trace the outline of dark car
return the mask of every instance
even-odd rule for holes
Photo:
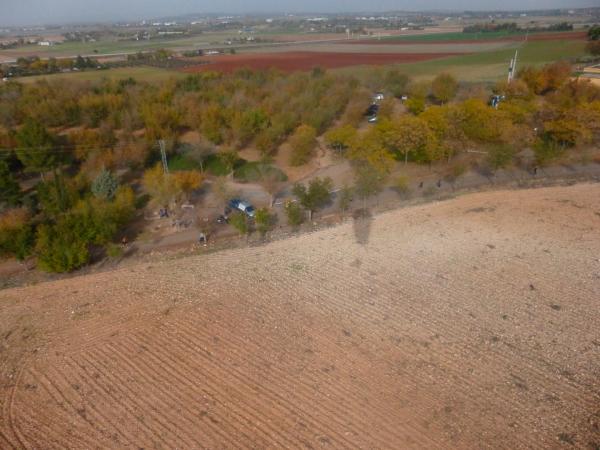
[[[371,104],[368,108],[365,113],[365,116],[370,116],[368,117],[374,116],[378,113],[379,109],[379,105],[375,104]]]
[[[233,199],[229,201],[229,207],[235,210],[236,210],[240,211],[244,213],[249,217],[253,218],[255,215],[255,210],[253,206],[249,203],[239,199]]]

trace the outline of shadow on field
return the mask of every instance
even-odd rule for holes
[[[353,228],[355,236],[356,242],[361,245],[366,245],[369,239],[373,217],[368,209],[358,209],[353,212]]]

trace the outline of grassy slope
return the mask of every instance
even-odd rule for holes
[[[385,37],[381,40],[400,41],[423,42],[435,42],[471,40],[482,40],[503,38],[509,36],[515,36],[524,35],[524,32],[517,32],[519,33],[504,31],[499,32],[477,33],[452,32],[450,33],[426,34],[422,35],[405,35]]]
[[[445,58],[415,63],[399,64],[395,66],[401,71],[415,78],[424,79],[430,79],[443,72],[451,73],[461,81],[470,82],[493,82],[506,76],[510,60],[514,55],[515,49],[519,49],[518,69],[528,65],[540,65],[563,59],[576,57],[584,55],[585,42],[576,40],[558,40],[556,41],[530,41],[522,44],[516,43],[508,48]],[[339,72],[358,75],[369,69],[365,67],[357,68],[350,68],[338,69]]]
[[[41,79],[54,80],[62,79],[76,81],[96,81],[104,78],[115,79],[121,79],[131,77],[139,81],[145,81],[149,82],[162,81],[174,78],[184,78],[186,74],[172,70],[150,67],[136,67],[132,68],[120,68],[107,70],[76,72],[61,74],[44,75],[18,78],[18,81],[22,83],[32,83]]]

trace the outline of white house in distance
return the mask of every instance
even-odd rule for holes
[[[44,40],[46,41],[39,41],[38,44],[40,46],[53,46],[56,44],[52,41]]]

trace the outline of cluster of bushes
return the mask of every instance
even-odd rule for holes
[[[53,58],[45,59],[41,59],[37,56],[23,57],[18,58],[16,64],[11,65],[7,65],[1,68],[1,72],[6,76],[11,77],[37,75],[50,74],[64,71],[94,69],[103,68],[104,66],[99,64],[97,60],[87,57],[77,56],[77,58],[63,58],[59,59]]]
[[[397,160],[430,164],[439,161],[449,160],[464,149],[475,148],[488,154],[486,162],[487,169],[492,172],[511,164],[517,151],[527,147],[534,148],[538,165],[546,164],[573,147],[600,142],[600,90],[587,82],[572,81],[570,65],[563,63],[557,63],[538,68],[527,67],[520,72],[518,79],[509,84],[500,81],[493,90],[504,99],[496,109],[480,98],[469,98],[465,100],[448,102],[455,88],[451,77],[442,75],[429,87],[429,93],[435,91],[436,81],[445,87],[433,96],[423,89],[416,105],[406,102],[410,113],[385,117],[364,133],[360,133],[351,124],[343,124],[325,133],[325,141],[331,149],[351,160],[358,170],[368,166],[382,174],[388,173]]]
[[[519,31],[518,23],[501,23],[489,22],[487,23],[482,23],[470,25],[463,28],[463,33],[476,33],[497,32],[502,31],[511,32],[515,32]]]
[[[91,185],[82,179],[70,179],[58,171],[54,171],[52,178],[38,184],[36,199],[28,205],[16,198],[7,209],[0,213],[0,255],[16,257],[21,260],[33,254],[37,256],[39,267],[50,272],[64,272],[73,270],[88,263],[92,250],[108,246],[119,234],[131,218],[135,208],[135,197],[130,187],[120,186],[108,171],[102,171]]]
[[[0,252],[22,258],[35,253],[42,267],[55,271],[71,270],[87,262],[96,248],[108,247],[131,216],[135,201],[131,190],[118,184],[112,173],[124,168],[133,171],[158,206],[184,200],[203,183],[205,170],[223,176],[234,174],[240,179],[261,183],[272,197],[285,177],[266,162],[241,166],[238,150],[251,144],[261,151],[266,161],[286,139],[291,147],[291,165],[306,164],[318,143],[317,137],[325,132],[325,143],[341,157],[349,158],[355,168],[357,195],[365,199],[380,190],[386,175],[398,160],[428,164],[450,160],[465,149],[474,148],[487,152],[486,166],[492,172],[513,162],[516,150],[531,146],[539,164],[546,164],[576,146],[599,142],[600,130],[600,90],[590,84],[570,80],[571,68],[562,62],[542,67],[523,69],[512,83],[498,82],[493,91],[504,98],[496,109],[488,105],[488,94],[463,90],[452,76],[443,73],[429,83],[415,82],[396,70],[379,68],[367,73],[362,80],[316,71],[286,75],[278,72],[241,70],[231,74],[203,73],[159,84],[139,83],[132,79],[106,80],[90,84],[41,81],[28,86],[13,82],[0,85],[0,192]],[[177,143],[183,132],[198,131],[203,141],[177,154],[177,170],[168,175],[158,163],[156,140],[163,139],[170,156],[183,147]],[[287,207],[291,222],[302,219],[304,211],[319,209],[307,199],[312,197],[310,186],[294,189],[299,201]],[[374,91],[386,91],[386,99],[379,104],[378,123],[363,132],[357,131]],[[23,195],[15,173],[36,173],[48,178]],[[398,114],[392,97],[406,96],[406,113]]]
[[[588,38],[588,42],[586,46],[586,51],[591,54],[595,56],[600,56],[600,25],[595,25],[590,27],[587,34]]]

